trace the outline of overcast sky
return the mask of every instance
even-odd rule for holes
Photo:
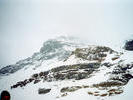
[[[59,34],[65,34],[77,36],[87,40],[100,41],[105,41],[110,42],[114,40],[120,39],[120,37],[124,37],[128,35],[133,33],[133,0],[0,0],[0,66],[4,66],[10,64],[12,64],[19,60],[27,57],[32,55],[35,52],[39,51],[39,50],[43,43],[45,41],[49,38],[53,37]]]

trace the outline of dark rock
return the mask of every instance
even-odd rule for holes
[[[61,71],[65,69],[65,66],[61,66],[56,68],[51,69],[52,72],[57,72]]]
[[[81,64],[79,65],[79,69],[83,69],[94,68],[99,68],[100,64],[101,63],[90,63],[88,64]]]
[[[38,94],[45,94],[50,92],[52,90],[50,89],[41,88],[38,90]]]
[[[86,69],[83,71],[90,72],[88,71],[90,70]]]
[[[108,67],[112,66],[112,64],[108,62],[109,63],[103,63],[102,66],[104,65],[104,66]]]
[[[121,70],[125,71],[130,68],[126,67],[123,67],[125,68],[121,68]]]
[[[44,77],[45,76],[49,74],[49,71],[45,71],[44,73]]]
[[[34,83],[35,84],[41,81],[42,80],[35,80]]]
[[[119,65],[117,65],[116,68],[113,69],[112,74],[120,74],[125,73],[126,69],[125,71],[125,68],[123,68]]]
[[[45,73],[41,72],[39,74],[40,77],[44,76],[44,74]]]
[[[31,82],[35,79],[31,78],[30,77],[29,82]]]
[[[104,60],[104,59],[107,55],[105,52],[113,53],[114,51],[110,48],[103,46],[97,46],[94,48],[90,48],[92,47],[86,48],[78,48],[73,52],[71,53],[73,54],[77,57],[82,59],[91,60],[89,61],[93,60],[97,60],[100,61]]]
[[[7,65],[9,66],[4,67],[1,69],[0,70],[0,75],[8,74],[11,73],[15,72],[15,68],[14,67],[16,66],[12,65]]]
[[[11,89],[16,88],[20,85],[17,84],[12,86],[11,85]]]
[[[124,74],[123,77],[129,79],[133,78],[133,76],[130,74]]]
[[[38,74],[34,74],[33,73],[32,78],[37,79],[39,75]]]
[[[93,87],[98,87],[96,88],[101,87],[109,87],[118,86],[122,86],[123,84],[123,83],[116,81],[110,81],[106,82],[102,82],[98,84],[93,84]]]
[[[54,76],[55,79],[58,80],[64,80],[65,79],[65,75],[60,73],[56,73]]]
[[[76,70],[81,69],[94,68],[99,68],[100,64],[101,63],[85,63],[83,64],[78,64],[70,65],[62,66],[55,68],[51,69],[51,72],[58,72],[66,70]]]
[[[119,57],[113,57],[112,59],[113,61],[119,59]]]
[[[106,93],[104,94],[99,95],[101,96],[104,97],[102,96],[107,96],[109,94]]]
[[[133,40],[128,40],[130,41],[126,41],[125,46],[124,45],[125,50],[133,51]]]
[[[88,74],[86,73],[78,73],[78,76],[77,74],[76,80],[80,80],[86,78],[87,78]]]
[[[76,79],[77,75],[78,77],[78,72],[68,72],[66,75],[66,79]]]
[[[83,88],[80,86],[74,86],[70,87],[64,87],[59,91],[63,93],[66,92],[73,92],[77,90]]]

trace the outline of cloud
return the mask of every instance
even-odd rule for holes
[[[103,0],[18,0],[0,0],[0,13],[1,11],[0,18],[0,44],[1,48],[0,55],[0,65],[5,65],[9,64],[14,63],[18,60],[30,56],[35,52],[39,50],[43,43],[45,41],[49,38],[56,36],[59,34],[65,34],[77,36],[85,40],[89,43],[107,43],[109,44],[114,43],[122,38],[126,35],[133,32],[132,25],[133,27],[133,15],[132,8],[133,10],[132,4],[133,4],[131,0]]]

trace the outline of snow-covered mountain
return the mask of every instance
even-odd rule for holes
[[[40,52],[34,53],[33,56],[23,60],[17,62],[16,64],[7,66],[1,69],[0,70],[0,91],[7,89],[11,94],[12,100],[38,100],[36,99],[43,100],[41,99],[53,100],[57,99],[62,100],[69,100],[67,99],[73,100],[77,99],[78,100],[105,100],[122,100],[122,94],[124,94],[124,89],[128,84],[129,80],[133,78],[133,67],[132,58],[131,52],[126,51],[122,52],[112,50],[110,47],[94,45],[85,45],[81,43],[76,39],[72,37],[58,37],[58,38],[47,40],[49,41],[44,42],[43,46],[40,50]]]
[[[69,37],[61,36],[62,37],[58,37],[55,39],[49,39],[48,41],[44,42],[43,46],[40,50],[40,52],[37,52],[32,55],[32,57],[28,57],[27,59],[21,60],[17,62],[15,63],[17,64],[7,66],[2,68],[0,71],[0,75],[6,75],[12,73],[13,73],[23,68],[27,68],[28,67],[29,69],[29,66],[34,66],[34,70],[35,69],[40,66],[44,63],[49,63],[47,62],[52,63],[49,61],[53,60],[51,61],[61,61],[67,58],[75,48],[80,46],[81,44],[75,42],[76,40],[77,39],[73,37]]]

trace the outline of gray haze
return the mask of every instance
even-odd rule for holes
[[[85,40],[90,41],[112,43],[117,42],[114,40],[119,40],[133,33],[133,0],[0,0],[0,66],[4,66],[10,64],[12,64],[19,60],[31,56],[35,52],[39,51],[40,47],[42,46],[43,42],[50,38],[58,35],[62,35],[66,34],[80,37]]]

